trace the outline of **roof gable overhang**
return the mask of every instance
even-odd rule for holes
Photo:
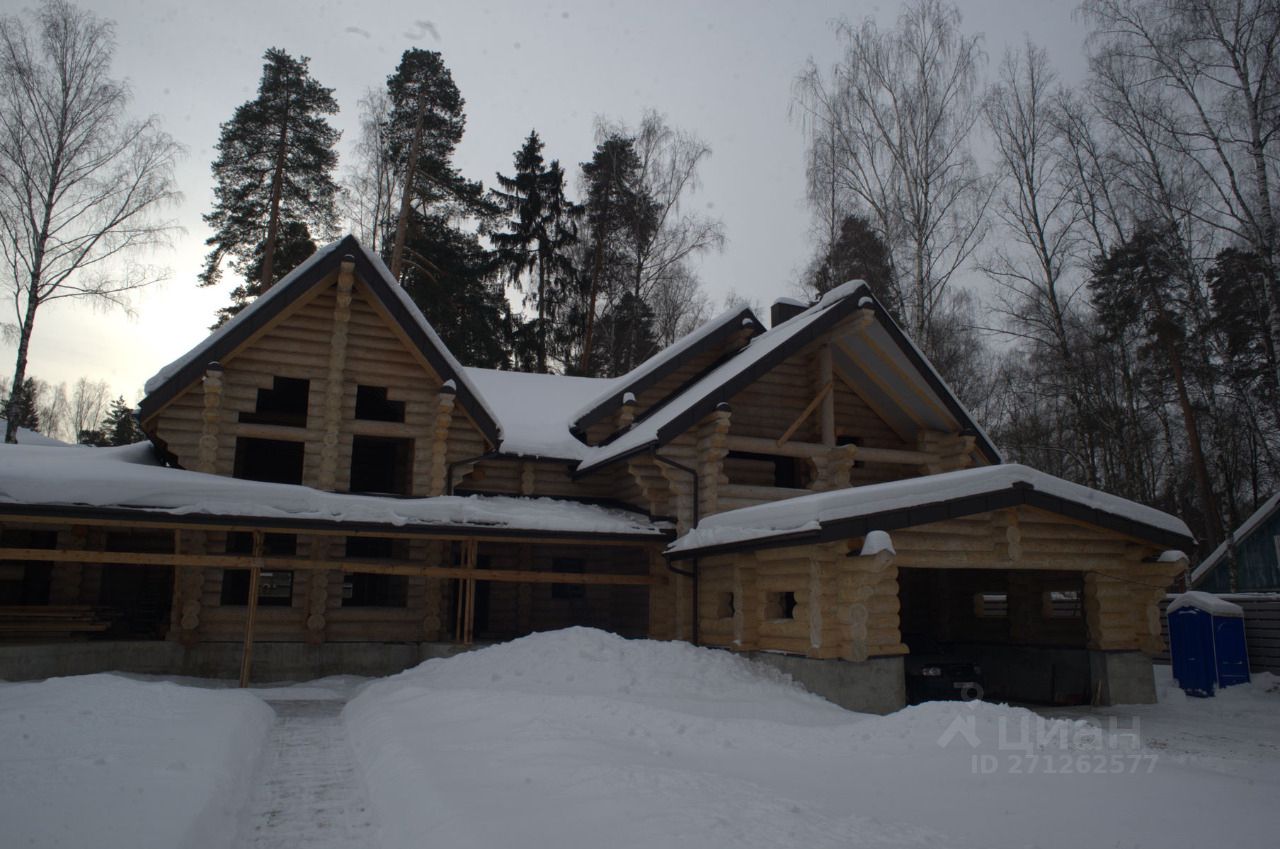
[[[484,436],[495,446],[500,442],[501,431],[497,421],[463,373],[461,367],[419,311],[412,304],[381,261],[361,246],[354,236],[348,235],[318,250],[314,255],[198,345],[147,382],[147,394],[139,404],[139,418],[145,420],[153,416],[188,387],[201,380],[209,363],[226,359],[300,299],[322,283],[346,261],[353,261],[355,274],[443,382],[453,380],[459,403]]]
[[[849,386],[877,410],[891,427],[914,440],[915,428],[955,429],[974,438],[976,448],[990,464],[1004,462],[996,447],[918,348],[908,338],[865,283],[845,284],[805,311],[761,335],[687,389],[647,412],[629,431],[618,434],[580,464],[576,476],[636,455],[655,450],[670,442],[763,375],[865,309],[868,320],[858,333],[843,334],[833,346],[835,359]],[[893,381],[908,381],[920,388],[916,393],[895,392]],[[756,357],[754,347],[769,345]],[[882,371],[890,376],[888,381],[876,376]]]
[[[816,509],[812,520],[800,527],[751,529],[750,525],[733,526],[732,514],[765,513],[771,505],[764,504],[710,517],[712,523],[728,524],[743,533],[742,538],[701,544],[696,541],[697,529],[669,551],[667,556],[675,561],[720,554],[835,542],[864,536],[873,531],[892,531],[1011,508],[1029,506],[1164,548],[1192,550],[1196,540],[1181,521],[1139,505],[1060,480],[1066,487],[1043,486],[1039,488],[1027,480],[993,481],[988,485],[979,485],[949,497],[931,497],[927,494],[931,489],[945,490],[945,479],[967,473],[962,471],[911,479],[922,492],[916,500],[879,511],[872,507],[826,518]],[[843,497],[872,501],[876,492],[904,483],[899,481],[819,494],[828,501]],[[1102,502],[1115,504],[1118,510],[1087,502],[1092,499],[1064,494],[1063,489],[1101,496]],[[801,496],[772,505],[803,501],[814,496]],[[1047,483],[1057,480],[1028,470]],[[1016,475],[1017,465],[999,467]],[[1131,511],[1123,509],[1125,504],[1138,509]]]
[[[650,358],[627,374],[620,377],[614,385],[577,414],[570,424],[571,430],[582,431],[619,409],[628,393],[637,396],[678,369],[691,357],[696,357],[710,351],[720,351],[736,336],[746,331],[749,336],[757,335],[764,330],[758,319],[748,307],[735,310],[730,310],[689,334],[687,341],[679,340]]]

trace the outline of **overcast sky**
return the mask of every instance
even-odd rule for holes
[[[804,139],[789,113],[793,80],[809,57],[826,66],[840,51],[830,23],[838,17],[893,21],[896,3],[836,2],[539,2],[289,2],[226,0],[214,3],[96,0],[85,5],[118,24],[114,74],[131,83],[134,115],[155,113],[187,152],[176,176],[185,201],[173,212],[185,230],[170,250],[152,260],[171,269],[171,279],[137,295],[132,317],[59,302],[42,309],[36,321],[28,373],[52,383],[102,378],[135,403],[145,379],[202,339],[217,308],[227,303],[234,279],[210,290],[195,287],[209,232],[200,218],[213,202],[210,166],[220,124],[256,93],[264,51],[273,45],[310,58],[312,74],[336,92],[344,157],[356,139],[357,101],[369,87],[381,86],[405,49],[415,46],[440,51],[466,101],[467,128],[455,160],[463,175],[492,185],[495,171],[510,172],[514,150],[535,127],[545,142],[545,155],[566,164],[576,186],[577,164],[590,157],[596,115],[635,122],[645,108],[657,108],[672,125],[699,135],[713,149],[693,201],[724,221],[727,243],[722,253],[705,257],[697,269],[717,309],[731,290],[766,308],[778,296],[793,295],[796,273],[811,254],[803,192]],[[1028,37],[1045,48],[1064,79],[1083,77],[1083,27],[1073,18],[1073,3],[1038,0],[963,0],[964,29],[983,34],[990,69],[1006,49]],[[0,346],[0,374],[11,375],[14,347]]]

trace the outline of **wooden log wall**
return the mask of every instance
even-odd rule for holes
[[[766,650],[851,660],[905,653],[900,587],[907,579],[902,570],[928,570],[935,584],[927,596],[931,609],[907,611],[928,621],[939,639],[954,641],[1007,642],[1031,646],[1074,645],[1104,650],[1140,650],[1153,655],[1161,650],[1159,601],[1174,578],[1185,570],[1185,563],[1154,563],[1159,547],[1032,508],[1017,508],[894,531],[892,537],[897,552],[860,556],[861,540],[712,556],[701,561],[699,628],[704,643],[742,650]],[[1082,591],[1083,621],[1054,614],[1049,593]],[[983,616],[978,599],[983,593],[998,593],[1008,599],[999,616]],[[789,616],[781,615],[777,601],[786,592],[796,603]]]
[[[443,493],[448,464],[484,453],[488,447],[479,431],[455,403],[455,397],[416,350],[362,282],[344,265],[330,280],[293,305],[231,355],[144,424],[144,428],[164,441],[181,465],[223,475],[233,474],[237,437],[256,437],[305,443],[303,484],[327,490],[346,491],[349,487],[353,437],[362,436],[413,439],[410,494],[426,496]],[[309,380],[307,419],[304,427],[242,423],[241,414],[255,412],[259,389],[270,389],[276,376]],[[405,404],[404,423],[355,419],[356,389],[361,385],[386,388],[388,399]],[[469,471],[464,466],[455,472],[459,478]]]

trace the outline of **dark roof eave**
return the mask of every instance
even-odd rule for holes
[[[653,532],[611,532],[561,531],[453,524],[401,524],[355,521],[220,514],[172,513],[159,509],[74,505],[4,504],[0,507],[0,517],[50,517],[71,520],[135,521],[161,525],[223,527],[255,527],[270,531],[322,531],[331,533],[338,530],[356,534],[380,533],[404,536],[446,537],[452,538],[489,537],[547,540],[602,540],[653,543],[674,539],[674,530],[657,530]]]
[[[742,329],[744,319],[750,319],[756,328],[762,329],[759,320],[750,309],[745,307],[737,313],[726,318],[722,325],[710,333],[682,357],[669,357],[662,365],[625,386],[621,386],[571,423],[571,427],[584,430],[621,405],[624,395],[629,392],[637,395],[677,369],[688,356],[700,354],[717,345],[721,345]]]
[[[1026,486],[1014,486],[998,490],[820,523],[820,529],[798,535],[793,532],[694,549],[672,552],[667,556],[674,561],[725,553],[788,547],[793,545],[823,543],[865,536],[873,530],[890,531],[996,510],[1024,505],[1039,508],[1159,545],[1183,549],[1195,548],[1194,538],[1042,492]]]

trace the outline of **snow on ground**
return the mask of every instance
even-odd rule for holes
[[[247,799],[259,753],[274,718],[271,709],[258,698],[243,692],[189,688],[166,682],[143,682],[112,675],[90,675],[27,683],[0,684],[0,820],[4,846],[145,849],[209,849],[230,846],[236,835],[235,824]]]
[[[1269,675],[1211,700],[1188,700],[1164,685],[1165,705],[1109,709],[1091,718],[1047,719],[1019,707],[935,702],[882,717],[848,713],[735,656],[682,644],[630,641],[590,629],[569,629],[441,660],[366,685],[343,713],[387,847],[417,846],[698,847],[1016,847],[1270,845],[1274,839],[1273,811],[1280,784],[1280,689]]]

